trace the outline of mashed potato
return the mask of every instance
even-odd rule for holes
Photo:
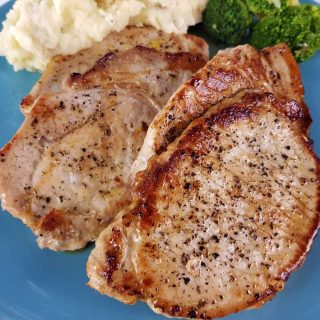
[[[89,47],[96,41],[101,41],[110,31],[119,31],[130,24],[139,25],[148,24],[167,32],[186,33],[188,26],[193,25],[201,20],[202,14],[208,0],[73,0],[17,0],[3,25],[3,29],[0,35],[0,55],[4,55],[13,66],[15,70],[23,69],[34,70],[43,70],[51,57],[60,54],[73,54],[82,49]]]

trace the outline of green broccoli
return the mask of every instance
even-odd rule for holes
[[[276,11],[282,10],[289,6],[292,6],[299,5],[299,1],[297,0],[246,0],[247,5],[249,9],[252,13],[256,14],[261,17],[275,12]]]
[[[244,1],[242,0],[209,0],[207,8],[204,14],[204,24],[206,32],[210,35],[218,42],[228,45],[235,45],[240,43],[248,34],[248,30],[253,21],[253,15],[249,11]]]
[[[250,43],[259,49],[272,45],[284,42],[288,44],[298,62],[304,61],[313,55],[316,51],[320,49],[320,7],[318,6],[308,4],[304,4],[299,6],[288,7],[281,11],[262,19],[259,23],[255,25],[252,32]]]

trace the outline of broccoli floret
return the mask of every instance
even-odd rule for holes
[[[247,5],[249,9],[252,13],[256,14],[259,16],[263,16],[274,13],[275,12],[280,10],[281,11],[287,7],[290,6],[300,5],[298,0],[246,0]]]
[[[253,15],[249,12],[247,7],[243,0],[209,0],[204,16],[204,25],[207,32],[210,35],[218,42],[228,45],[235,45],[241,43],[248,33],[248,29],[251,25],[253,21]]]
[[[259,23],[254,26],[251,36],[251,44],[260,49],[265,47],[283,42],[288,44],[298,62],[304,61],[313,55],[316,51],[320,49],[320,7],[318,6],[307,4],[298,6],[288,7],[280,12],[278,12],[261,20]]]

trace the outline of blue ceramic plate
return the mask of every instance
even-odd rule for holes
[[[92,247],[77,253],[55,253],[48,250],[40,250],[31,231],[20,222],[5,212],[0,217],[0,320],[64,320],[69,319],[86,320],[93,319],[132,320],[146,320],[165,319],[155,314],[143,303],[132,306],[127,306],[107,297],[103,296],[86,286],[87,279],[85,269],[86,261]],[[304,266],[291,276],[284,291],[278,294],[274,300],[266,304],[262,309],[247,311],[227,317],[228,320],[247,320],[260,319],[287,320],[320,319],[320,239],[318,238],[315,242]],[[15,73],[9,64],[4,59],[0,57],[0,145],[4,145],[14,134],[19,127],[23,119],[18,106],[21,98],[27,94],[40,75],[36,73],[19,72]],[[319,103],[320,93],[320,52],[316,56],[301,65],[302,74],[306,92],[306,100],[310,108],[314,121],[311,135],[315,142],[315,149],[320,155],[320,107]],[[11,4],[7,4],[0,8],[0,21],[4,20]]]

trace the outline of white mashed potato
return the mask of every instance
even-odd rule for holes
[[[206,6],[208,0],[17,0],[3,25],[3,29],[0,35],[0,55],[6,56],[7,60],[14,66],[15,70],[23,69],[34,70],[43,70],[51,57],[60,54],[73,54],[82,49],[89,47],[96,41],[101,41],[110,31],[120,31],[128,25],[151,25],[167,32],[186,33],[188,26],[193,25],[201,21],[202,13]]]

